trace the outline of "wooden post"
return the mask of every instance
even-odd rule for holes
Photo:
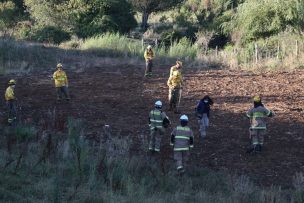
[[[299,54],[298,40],[296,40],[296,49],[295,52],[297,58]]]
[[[158,39],[155,39],[155,49],[158,49]]]
[[[279,59],[280,51],[280,45],[278,41],[277,50],[277,59]]]
[[[258,61],[258,46],[256,42],[255,44],[255,62],[257,65]]]
[[[218,57],[218,46],[217,45],[215,50],[216,52],[216,57]]]
[[[142,38],[142,50],[144,50],[144,38]]]

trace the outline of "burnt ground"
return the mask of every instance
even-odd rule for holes
[[[216,170],[222,170],[234,174],[244,174],[250,176],[257,184],[267,186],[272,184],[286,186],[291,186],[292,178],[296,172],[303,172],[304,168],[304,117],[304,87],[304,71],[265,73],[255,73],[240,71],[214,70],[184,69],[184,85],[181,112],[190,115],[190,124],[195,134],[195,147],[192,153],[192,164]],[[142,66],[127,66],[120,67],[93,67],[83,71],[77,71],[67,70],[70,83],[72,102],[57,104],[53,83],[50,79],[51,72],[39,72],[29,75],[17,76],[18,83],[16,91],[21,109],[19,116],[21,120],[32,120],[43,129],[52,128],[57,131],[66,131],[66,122],[68,117],[82,118],[86,122],[88,139],[97,140],[103,125],[107,124],[111,126],[116,135],[129,136],[138,144],[134,146],[133,153],[141,153],[139,146],[142,135],[148,135],[147,116],[156,100],[160,99],[165,103],[164,110],[168,109],[167,100],[167,94],[168,90],[166,84],[169,69],[157,69],[152,79],[144,79]],[[265,148],[263,152],[254,156],[244,153],[249,141],[248,134],[249,122],[244,113],[251,107],[251,97],[256,94],[261,94],[265,105],[276,113],[276,117],[269,119],[268,128],[268,133],[265,139]],[[207,93],[213,98],[215,103],[212,109],[210,121],[211,125],[205,143],[201,144],[198,138],[198,129],[197,122],[194,116],[194,108],[199,99]],[[166,160],[172,159],[172,151],[169,145],[170,128],[163,139],[162,158]],[[168,111],[168,115],[173,122],[173,126],[178,124],[179,116]],[[4,92],[9,76],[0,76],[2,83],[0,92]],[[50,112],[54,112],[55,122],[54,126],[50,126]],[[4,101],[0,109],[3,118],[5,118],[5,106]]]

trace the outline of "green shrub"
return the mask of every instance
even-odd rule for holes
[[[59,44],[64,41],[70,40],[71,37],[69,33],[57,27],[51,26],[46,26],[46,27],[39,28],[41,27],[36,28],[34,32],[33,33],[31,38],[39,42],[45,42],[55,44]]]
[[[176,42],[173,43],[170,47],[168,51],[168,57],[181,58],[193,60],[196,58],[197,54],[199,51],[199,49],[194,45],[192,43],[189,39],[185,38],[182,38],[180,41]]]
[[[81,45],[81,49],[86,50],[94,50],[99,49],[100,51],[104,50],[105,54],[105,55],[116,56],[142,56],[143,52],[142,47],[140,41],[136,41],[129,39],[125,36],[121,35],[117,33],[115,34],[107,33],[102,35],[90,38],[84,41],[85,42]]]
[[[21,126],[17,126],[14,131],[15,134],[17,139],[21,142],[30,140],[36,133],[37,131],[35,127],[34,126],[24,125],[19,125]]]
[[[14,34],[17,39],[30,39],[32,34],[32,28],[29,22],[27,21],[23,21],[25,22],[19,22],[15,29]]]

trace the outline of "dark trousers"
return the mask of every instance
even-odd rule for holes
[[[68,87],[64,86],[60,87],[56,87],[57,95],[57,100],[61,100],[63,96],[61,95],[64,95],[65,99],[69,100],[70,98],[68,90]]]
[[[16,120],[16,116],[17,112],[16,108],[17,104],[16,106],[17,103],[16,100],[9,100],[8,102],[7,100],[8,112],[8,122],[11,123],[15,120]]]
[[[174,87],[176,88],[169,88],[169,96],[168,94],[169,99],[170,109],[173,110],[178,110],[176,109],[179,104],[180,90],[180,88],[178,87]]]
[[[152,60],[148,60],[147,62],[146,60],[146,65],[145,76],[151,76],[152,74],[152,69],[153,65]]]

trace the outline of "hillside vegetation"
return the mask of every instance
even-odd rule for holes
[[[207,65],[223,66],[232,68],[269,69],[302,68],[304,47],[303,43],[304,15],[304,2],[300,0],[292,0],[288,1],[280,0],[181,0],[160,1],[114,0],[93,0],[88,2],[81,0],[76,1],[66,0],[60,2],[53,0],[5,0],[0,3],[0,25],[2,36],[10,36],[15,38],[59,45],[63,43],[63,48],[99,49],[104,55],[109,51],[109,55],[135,57],[141,56],[145,47],[140,40],[128,40],[127,36],[148,38],[157,41],[157,55],[161,57],[180,58],[191,62],[196,61],[196,65]],[[109,42],[114,39],[120,42],[118,47]],[[2,42],[0,49],[5,49]],[[121,54],[112,54],[117,51]],[[139,24],[139,29],[134,30]]]

